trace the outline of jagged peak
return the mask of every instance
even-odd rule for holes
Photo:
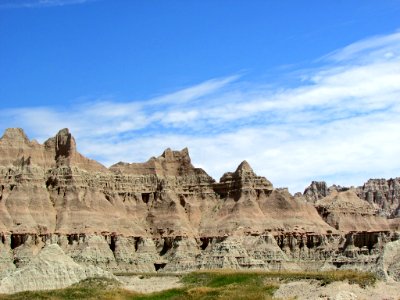
[[[172,150],[169,148],[165,149],[161,156],[163,158],[168,161],[181,160],[183,160],[189,162],[191,161],[189,154],[189,151],[187,147],[186,147],[180,151]]]
[[[54,142],[58,141],[57,140],[65,137],[66,138],[70,137],[73,138],[71,132],[70,134],[70,130],[67,128],[62,128],[64,129],[60,129],[56,134],[56,135],[48,139],[44,144]]]
[[[257,189],[269,190],[273,190],[273,186],[271,182],[267,179],[265,177],[259,176],[255,173],[248,162],[245,160],[240,163],[235,172],[230,172],[224,173],[219,182],[221,184],[226,184],[232,182],[241,182],[242,188],[244,183],[248,186],[249,182],[251,187]]]
[[[22,128],[7,128],[4,133],[0,140],[7,140],[18,141],[29,142],[29,139]]]
[[[57,134],[58,135],[69,135],[70,133],[69,128],[62,128],[64,129],[60,129]]]
[[[327,186],[326,182],[324,181],[319,181],[313,180],[310,185],[316,185]]]
[[[189,151],[186,147],[179,151],[169,148],[165,149],[161,155],[157,157],[151,157],[147,162],[141,163],[124,163],[120,162],[111,166],[109,170],[115,171],[119,170],[123,172],[134,174],[140,174],[142,175],[153,174],[161,176],[181,176],[185,175],[194,174],[208,175],[204,170],[194,167],[191,163],[191,159],[189,155]]]
[[[303,193],[304,198],[305,196],[306,201],[315,203],[316,201],[325,197],[329,194],[329,190],[325,181],[312,181],[310,185],[306,187]]]
[[[231,180],[233,177],[237,178],[241,178],[244,175],[251,175],[251,177],[256,176],[256,175],[250,165],[246,160],[245,160],[240,163],[235,171],[236,172],[228,172],[224,173],[220,179],[220,182],[223,182]]]
[[[167,147],[169,148],[166,148],[163,152],[161,156],[164,157],[165,157],[171,153],[172,152],[171,148]]]
[[[237,168],[235,172],[236,173],[244,172],[247,173],[254,173],[254,172],[249,163],[245,160],[241,162]]]

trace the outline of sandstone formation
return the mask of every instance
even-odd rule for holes
[[[174,151],[167,149],[160,157],[154,157],[143,163],[118,163],[108,168],[79,154],[74,139],[68,129],[64,129],[42,144],[29,140],[21,129],[7,129],[0,141],[0,278],[6,278],[14,270],[25,270],[37,257],[45,244],[58,244],[63,252],[83,267],[95,266],[114,272],[180,272],[202,269],[224,268],[277,270],[282,269],[305,269],[309,270],[347,268],[360,268],[374,271],[386,245],[399,238],[395,231],[400,231],[399,204],[399,180],[373,180],[358,188],[328,187],[322,182],[313,182],[303,195],[292,196],[286,189],[277,189],[264,177],[256,175],[248,163],[243,161],[234,172],[225,173],[218,183],[203,170],[192,165],[188,150]]]

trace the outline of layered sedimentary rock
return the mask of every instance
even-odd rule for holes
[[[389,231],[390,229],[387,219],[384,218],[378,215],[378,210],[371,204],[359,198],[354,190],[341,191],[343,192],[333,191],[327,196],[316,202],[315,205],[320,214],[328,224],[337,229],[348,231]]]
[[[118,163],[108,168],[79,154],[74,139],[66,128],[42,144],[29,140],[21,129],[8,129],[0,141],[0,276],[5,277],[10,271],[27,267],[46,244],[58,244],[64,253],[83,266],[96,266],[116,272],[147,272],[164,271],[169,272],[221,268],[278,270],[283,269],[320,269],[353,268],[374,269],[383,252],[385,245],[398,238],[394,231],[399,230],[396,208],[398,204],[398,183],[372,183],[360,188],[327,187],[323,182],[314,182],[302,196],[294,197],[286,189],[277,189],[264,177],[256,175],[248,163],[243,161],[235,171],[226,173],[217,182],[203,170],[192,165],[188,150],[174,151],[167,149],[160,157],[154,157],[143,163]]]
[[[379,215],[389,218],[393,218],[400,217],[400,178],[388,179],[390,180],[382,179],[369,179],[363,186],[352,188],[359,198],[364,200],[371,204],[375,208],[376,208]],[[314,181],[304,190],[303,196],[309,202],[314,203],[336,191],[345,191],[351,189],[347,187],[343,187],[334,185],[329,188],[326,183],[322,181],[320,182]]]
[[[303,195],[296,195],[300,199],[304,199],[315,206],[324,220],[333,227],[347,231],[396,231],[400,230],[400,219],[398,214],[400,197],[400,189],[399,178],[386,180],[382,179],[371,179],[361,187],[343,187],[334,185],[328,188],[325,182],[317,182],[313,181],[305,190]]]

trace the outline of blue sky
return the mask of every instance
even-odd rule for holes
[[[82,153],[107,165],[120,161],[139,162],[160,154],[167,146],[178,150],[188,145],[194,165],[202,167],[217,180],[223,172],[234,170],[243,159],[248,160],[258,174],[268,177],[276,186],[288,186],[291,192],[302,191],[311,180],[326,180],[328,184],[359,185],[371,177],[400,177],[400,117],[400,1],[183,1],[65,0],[0,0],[0,130],[10,127],[23,127],[30,137],[43,141],[64,127],[70,128]]]

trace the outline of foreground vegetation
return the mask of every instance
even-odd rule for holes
[[[245,300],[258,299],[271,299],[274,292],[279,288],[279,283],[304,279],[311,279],[318,280],[322,286],[335,281],[349,280],[349,283],[358,284],[363,287],[373,284],[376,280],[375,276],[369,273],[363,273],[351,271],[309,272],[244,272],[217,270],[215,271],[203,271],[195,272],[182,276],[181,280],[185,287],[149,294],[141,294],[124,290],[119,283],[113,280],[105,279],[89,279],[64,289],[35,292],[24,292],[5,296],[0,296],[0,300],[39,299],[59,300],[60,299],[93,299],[138,300],[191,299],[195,300],[206,299],[241,299]]]

